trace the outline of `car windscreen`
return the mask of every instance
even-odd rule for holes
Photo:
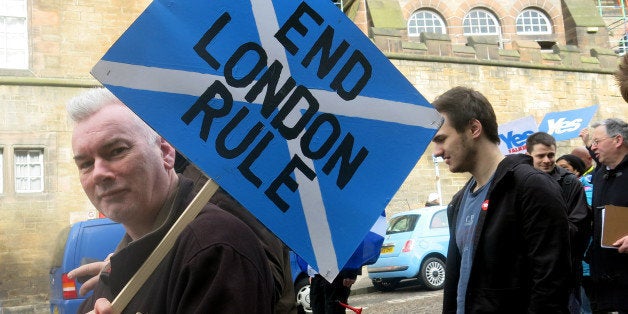
[[[399,216],[392,218],[388,225],[386,232],[386,234],[392,234],[406,232],[414,230],[416,224],[420,215],[402,215],[404,216]]]

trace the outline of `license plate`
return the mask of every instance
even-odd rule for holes
[[[394,246],[388,246],[386,247],[382,247],[380,253],[381,251],[381,255],[382,254],[392,253],[394,250]]]

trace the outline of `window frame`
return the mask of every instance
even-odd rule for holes
[[[488,10],[481,8],[474,8],[467,13],[464,17],[462,22],[463,26],[463,36],[480,35],[482,36],[487,35],[502,35],[501,26],[497,17],[497,16]],[[496,32],[474,32],[475,27],[479,30],[484,27],[490,29],[495,27]],[[487,25],[470,25],[474,21],[490,21],[494,23],[494,25],[489,25],[490,23],[485,24]],[[481,13],[485,15],[481,17],[479,16],[471,17],[473,13],[479,14]],[[471,32],[466,31],[471,29]],[[469,25],[466,24],[469,23]]]
[[[418,9],[411,14],[408,20],[407,25],[407,32],[409,37],[419,37],[421,32],[436,33],[443,34],[447,34],[447,26],[444,20],[441,15],[434,11],[429,9]],[[442,25],[437,25],[425,26],[427,25],[419,26],[417,23],[421,21],[428,21],[440,23]],[[426,18],[422,20],[417,17],[418,14],[430,14],[430,18]],[[435,31],[420,31],[419,28],[431,28]],[[418,25],[411,26],[410,24],[415,21]],[[435,32],[436,28],[440,28],[442,32]],[[417,31],[411,31],[411,29],[415,29]]]
[[[29,67],[29,40],[28,17],[28,0],[0,0],[0,69],[17,70],[27,70]],[[8,5],[14,3],[13,7]]]
[[[516,18],[515,23],[515,27],[517,35],[546,35],[553,34],[553,26],[551,21],[547,15],[542,11],[538,9],[534,8],[526,8],[519,13]],[[536,27],[540,28],[547,27],[546,31],[539,30],[535,31],[534,28]],[[522,16],[527,13],[533,14],[532,13],[536,14],[536,16]],[[534,30],[527,31],[524,29],[527,27],[530,27]],[[539,24],[534,24],[532,20],[538,20]],[[530,21],[530,25],[523,23],[527,20]],[[541,21],[544,21],[545,25],[541,25]],[[519,31],[520,26],[523,30]]]
[[[42,148],[34,148],[14,148],[13,152],[14,180],[14,189],[16,194],[40,193],[45,191],[45,171],[44,167],[45,163],[45,150]],[[20,162],[18,154],[25,151],[27,160],[24,162]],[[40,183],[39,187],[36,189],[32,189],[32,183],[35,179],[39,179]],[[31,152],[37,152],[39,157],[37,161],[31,161]],[[32,166],[38,166],[39,170],[39,175],[32,175]],[[22,189],[21,187],[20,180],[27,180],[28,189]],[[17,166],[27,166],[26,175],[23,175]]]

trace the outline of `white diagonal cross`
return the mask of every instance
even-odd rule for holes
[[[223,76],[161,68],[143,66],[100,60],[92,70],[92,74],[106,85],[120,86],[133,89],[189,95],[199,97],[213,81],[219,81],[228,86]],[[359,96],[349,103],[342,99],[334,92],[323,90],[309,90],[315,98],[326,100],[319,103],[319,111],[341,116],[353,117],[390,122],[432,129],[437,129],[440,118],[434,109],[413,104],[369,97]],[[299,172],[295,172],[296,180],[299,186],[299,193],[309,234],[320,274],[331,281],[339,272],[335,251],[318,180],[311,180]],[[272,0],[252,0],[252,6],[257,28],[264,31],[259,33],[261,45],[270,56],[285,65],[281,80],[285,80],[291,76],[288,62],[283,46],[277,45],[273,36],[279,28]],[[301,153],[299,142],[301,135],[287,142],[290,154],[299,156],[310,169],[315,169],[312,161]],[[234,102],[245,102],[245,89],[231,89]],[[295,115],[289,115],[288,119],[296,119]],[[260,98],[253,103],[261,103]],[[342,103],[342,106],[332,105]]]

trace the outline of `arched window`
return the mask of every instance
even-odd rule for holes
[[[409,18],[407,27],[408,31],[408,36],[419,36],[421,32],[435,33],[446,34],[446,27],[444,22],[442,18],[436,13],[430,10],[421,9],[414,12]]]
[[[500,27],[497,18],[493,14],[486,10],[482,9],[473,9],[464,17],[463,22],[463,29],[464,35],[500,35]]]
[[[544,13],[539,10],[530,8],[524,10],[517,16],[516,23],[516,30],[517,34],[530,35],[547,34],[551,34],[552,32],[551,24],[549,19]]]

